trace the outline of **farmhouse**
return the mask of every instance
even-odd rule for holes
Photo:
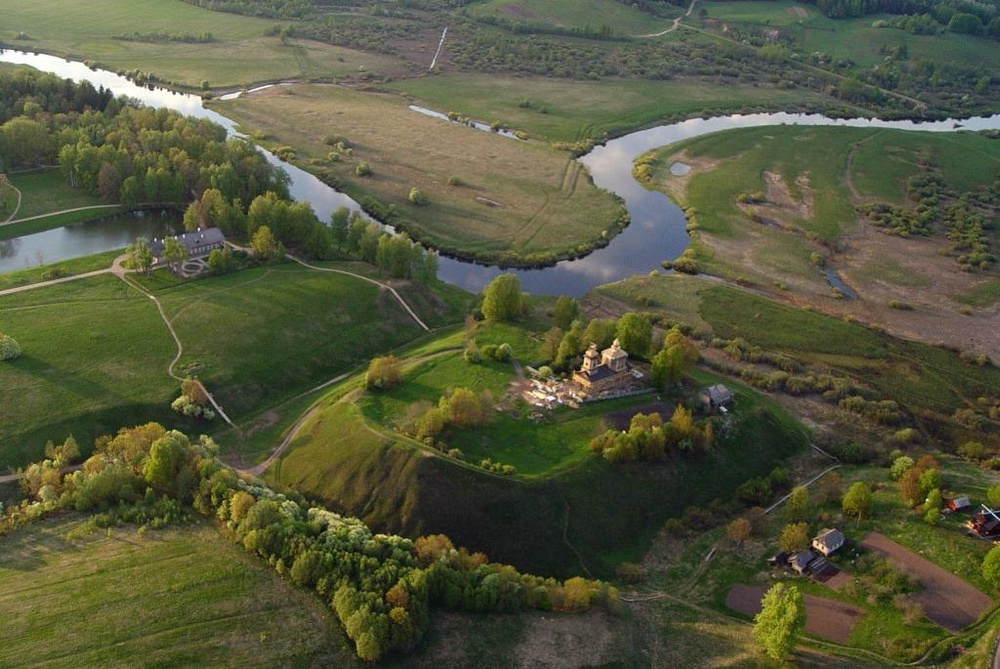
[[[845,536],[838,529],[825,528],[814,537],[811,543],[812,549],[823,556],[828,556],[835,552],[845,544]]]
[[[1000,534],[1000,515],[995,511],[984,505],[981,505],[981,510],[972,516],[968,523],[968,527],[974,532],[981,537],[992,537]]]
[[[812,551],[807,549],[796,554],[791,558],[790,563],[791,567],[799,574],[804,574],[808,572],[811,564],[819,557]]]
[[[731,391],[723,384],[716,384],[705,389],[701,395],[701,401],[706,410],[710,412],[717,411],[725,412],[726,408],[733,403],[734,397]]]
[[[212,227],[183,233],[173,237],[184,247],[188,259],[194,259],[208,256],[212,250],[224,248],[226,238],[220,229]],[[162,262],[165,249],[166,238],[163,239],[154,239],[150,242],[149,246],[155,262]]]
[[[583,394],[590,397],[594,397],[606,393],[615,393],[627,390],[631,385],[635,377],[628,361],[628,354],[621,348],[619,340],[615,339],[612,345],[598,354],[596,343],[592,343],[585,354],[581,369],[574,373],[573,380],[579,387]]]

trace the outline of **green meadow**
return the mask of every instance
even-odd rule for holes
[[[182,283],[159,271],[143,283],[158,296],[184,347],[173,373],[199,376],[234,421],[249,418],[361,364],[375,354],[413,340],[423,332],[388,292],[352,277],[309,270],[298,265],[284,264]],[[110,274],[0,297],[0,329],[19,341],[24,355],[0,367],[0,400],[18,408],[18,420],[1,424],[0,468],[5,470],[38,458],[47,440],[60,441],[73,432],[86,451],[93,436],[114,432],[123,425],[155,420],[192,431],[223,427],[218,418],[214,425],[192,423],[169,410],[169,403],[179,393],[178,382],[167,374],[177,349],[157,309],[147,296]],[[441,323],[460,317],[448,301],[425,295],[421,312]],[[427,292],[423,287],[410,289],[412,293]]]
[[[654,17],[633,6],[609,0],[548,0],[541,2],[528,2],[524,0],[488,0],[470,5],[467,12],[472,17],[488,17],[519,24],[597,31],[606,26],[614,36],[631,36],[658,32],[670,26],[672,21]]]
[[[356,74],[361,68],[369,72],[393,73],[401,69],[400,61],[390,56],[370,54],[309,41],[282,43],[277,36],[265,37],[264,32],[280,22],[206,10],[178,0],[163,3],[156,0],[97,0],[93,2],[68,4],[54,0],[42,0],[31,3],[17,3],[5,8],[5,30],[0,32],[0,40],[12,47],[53,53],[76,59],[93,61],[113,70],[140,70],[153,73],[161,80],[196,89],[205,80],[213,87],[245,86],[258,82],[300,77],[327,78]],[[142,42],[115,40],[115,35],[158,32],[200,34],[211,33],[215,40],[204,43]],[[17,39],[18,33],[24,33],[26,38]]]
[[[5,536],[0,544],[0,602],[9,617],[0,630],[0,665],[76,667],[143,665],[163,667],[216,666],[361,666],[335,619],[319,599],[275,574],[274,570],[204,521],[141,534],[133,526],[87,530],[84,517],[70,515],[40,521]]]

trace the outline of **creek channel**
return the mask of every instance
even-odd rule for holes
[[[662,260],[672,260],[682,254],[689,244],[683,211],[663,193],[647,190],[632,178],[633,161],[647,151],[693,137],[729,129],[778,125],[839,126],[944,132],[952,132],[960,128],[968,130],[1000,129],[1000,115],[934,122],[886,121],[875,119],[835,119],[816,114],[800,114],[780,112],[692,119],[639,131],[606,142],[578,160],[589,170],[595,184],[622,197],[632,222],[606,246],[581,259],[565,261],[544,269],[513,270],[520,278],[522,289],[532,294],[581,296],[597,285],[660,269]],[[201,98],[156,87],[139,85],[120,75],[49,55],[5,50],[0,51],[0,62],[23,64],[76,81],[87,81],[155,107],[166,107],[190,116],[209,119],[225,127],[231,135],[240,135],[233,120],[203,106]],[[288,173],[292,198],[310,203],[320,220],[328,221],[333,211],[341,206],[360,211],[360,205],[307,172],[282,161],[265,151],[268,161]],[[494,277],[507,270],[441,256],[439,279],[477,293]],[[81,255],[62,255],[59,248],[48,247],[45,253],[45,262]],[[102,249],[87,248],[87,253],[122,247],[122,243]]]

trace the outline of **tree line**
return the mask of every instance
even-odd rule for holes
[[[208,436],[195,440],[153,422],[96,439],[93,453],[78,471],[63,475],[62,469],[80,450],[72,436],[62,445],[47,448],[48,459],[27,467],[22,484],[26,499],[5,509],[0,520],[0,535],[47,514],[73,510],[91,513],[95,527],[131,521],[143,532],[200,515],[217,519],[248,552],[254,553],[296,584],[316,591],[335,613],[361,659],[372,662],[390,653],[406,653],[414,648],[428,631],[432,607],[474,612],[511,612],[527,609],[569,611],[586,609],[596,602],[615,607],[619,597],[613,586],[577,577],[564,582],[521,573],[511,566],[491,563],[485,555],[457,548],[443,534],[412,538],[374,533],[358,519],[339,515],[296,496],[277,493],[256,480],[246,481],[216,458],[217,446]]]

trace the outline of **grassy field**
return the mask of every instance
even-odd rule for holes
[[[582,139],[622,135],[629,131],[667,121],[705,114],[714,115],[775,106],[798,108],[810,102],[821,103],[821,96],[810,91],[769,89],[734,84],[721,88],[704,81],[632,81],[622,80],[580,81],[561,79],[525,78],[497,75],[484,76],[471,73],[446,73],[430,77],[414,78],[390,84],[391,88],[411,96],[417,104],[446,112],[454,111],[488,122],[499,120],[514,128],[551,141],[573,142]]]
[[[317,78],[356,75],[360,69],[377,74],[395,74],[407,69],[397,58],[365,53],[318,43],[293,41],[283,45],[278,37],[265,37],[264,32],[279,22],[201,9],[178,0],[105,0],[67,5],[57,0],[42,0],[34,3],[13,3],[4,8],[6,29],[0,33],[3,42],[17,48],[55,53],[79,60],[92,60],[112,70],[140,70],[153,73],[163,80],[194,88],[208,80],[213,87],[245,86],[256,82],[303,77]],[[138,42],[115,40],[113,36],[134,33],[198,34],[211,32],[216,41],[204,43]],[[19,32],[25,33],[28,39],[15,39]]]
[[[951,33],[934,36],[911,34],[903,30],[871,28],[873,21],[881,17],[867,16],[853,19],[827,18],[813,5],[806,5],[788,0],[775,2],[707,2],[703,5],[708,13],[708,18],[742,29],[778,29],[783,38],[788,40],[796,52],[803,54],[821,52],[831,55],[835,60],[848,60],[865,67],[870,67],[884,61],[884,54],[879,51],[884,44],[890,47],[905,45],[912,60],[927,59],[937,62],[955,62],[995,71],[1000,65],[1000,51],[990,47],[987,40]]]
[[[92,271],[108,268],[116,257],[122,252],[115,250],[83,257],[10,272],[0,273],[0,290],[36,283],[55,278],[85,273]]]
[[[365,94],[337,86],[294,87],[269,90],[217,106],[219,110],[239,121],[243,127],[263,130],[270,137],[268,144],[295,146],[301,165],[332,180],[361,202],[368,193],[398,211],[398,223],[435,247],[468,256],[526,258],[575,252],[585,244],[594,244],[608,228],[614,229],[621,207],[611,195],[594,187],[581,167],[567,155],[538,142],[511,139],[411,112],[402,96]],[[332,147],[323,142],[330,135],[342,136],[352,152],[341,161],[327,162]],[[417,187],[427,202],[420,207],[408,201],[409,189]],[[355,167],[363,161],[372,167],[372,175],[364,178],[355,175]]]
[[[21,191],[22,196],[20,208],[17,213],[15,220],[74,208],[102,204],[99,199],[78,188],[69,188],[60,169],[48,169],[39,171],[23,172],[9,175],[10,183]]]
[[[0,469],[4,470],[40,458],[46,440],[62,441],[73,432],[86,452],[94,435],[115,432],[122,425],[170,418],[169,404],[178,386],[167,375],[167,367],[174,353],[174,345],[150,299],[115,277],[108,275],[0,297],[0,329],[17,339],[23,351],[21,358],[0,366],[0,402],[9,408],[4,421],[0,422]]]
[[[973,311],[966,306],[988,307],[996,298],[996,270],[962,272],[942,223],[936,222],[929,236],[896,237],[860,219],[854,207],[868,202],[887,202],[913,209],[916,205],[906,194],[906,181],[912,176],[934,172],[957,194],[991,186],[1000,174],[1000,144],[976,133],[931,133],[868,129],[772,127],[729,131],[692,139],[651,153],[651,184],[665,191],[689,210],[689,223],[696,227],[692,242],[703,271],[767,292],[780,300],[813,306],[832,314],[875,324],[904,337],[992,354],[1000,349],[1000,342],[991,336],[969,338],[953,326],[956,314],[973,315],[988,322],[975,330],[992,333],[992,310]],[[839,299],[828,282],[827,270],[835,272],[861,299]],[[668,167],[677,160],[693,167],[686,176],[671,176]],[[895,302],[912,306],[904,313],[891,307]],[[749,195],[758,201],[744,204]]]
[[[289,584],[270,568],[205,522],[138,535],[132,526],[75,536],[83,522],[80,517],[62,517],[37,523],[0,539],[0,602],[9,616],[0,633],[0,664],[7,666],[47,666],[76,667],[136,665],[167,667],[205,666],[361,666],[334,618],[319,599]]]
[[[296,265],[281,265],[181,283],[158,272],[145,284],[157,293],[185,348],[175,373],[199,375],[233,419],[245,420],[364,362],[373,355],[410,341],[423,333],[390,295],[370,284],[341,275],[311,271]],[[0,400],[15,408],[16,420],[0,423],[0,470],[38,458],[47,439],[60,441],[73,432],[86,451],[93,436],[113,432],[123,425],[155,420],[193,430],[205,430],[204,424],[186,424],[168,406],[179,390],[166,371],[177,349],[153,303],[144,295],[109,275],[0,297],[0,329],[14,336],[24,350],[21,358],[0,367]],[[418,311],[439,323],[458,320],[461,312],[449,300],[457,299],[452,291],[443,291],[444,299],[414,286],[410,294],[424,294]]]
[[[609,0],[548,0],[544,2],[527,2],[523,0],[489,0],[469,6],[468,15],[476,17],[491,17],[516,23],[563,28],[598,30],[604,25],[615,35],[638,35],[658,32],[670,26],[671,22],[661,18],[656,18],[633,7]]]

